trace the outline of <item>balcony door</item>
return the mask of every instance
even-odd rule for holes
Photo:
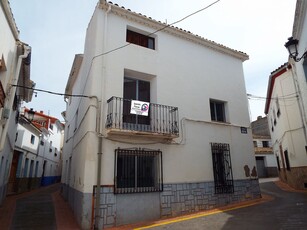
[[[140,115],[130,114],[131,104],[131,100],[137,100],[146,102],[150,102],[150,82],[137,79],[127,78],[129,77],[124,77],[124,86],[123,95],[124,99],[123,108],[123,122],[130,125],[126,128],[137,130],[141,130],[146,129],[145,127],[150,124],[150,113],[148,113],[148,116],[144,116]]]

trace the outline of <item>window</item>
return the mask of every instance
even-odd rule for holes
[[[151,192],[162,191],[163,186],[162,175],[162,152],[157,150],[151,150],[139,149],[115,149],[115,169],[114,173],[115,181],[115,186],[114,193],[128,193],[147,192]]]
[[[27,177],[28,169],[29,160],[27,157],[25,160],[25,164],[24,168],[23,177]]]
[[[278,97],[276,97],[276,101],[277,115],[278,119],[280,115],[281,114],[280,109],[280,107]]]
[[[277,123],[276,118],[275,108],[273,108],[273,113],[274,121],[274,125],[275,127]]]
[[[269,147],[269,142],[267,141],[262,141],[262,146],[265,147]]]
[[[213,121],[222,122],[226,122],[225,113],[225,103],[220,101],[210,100],[210,104],[211,120]]]
[[[279,157],[280,156],[276,155],[276,159],[279,172],[281,168],[280,167]]]
[[[254,147],[257,147],[257,141],[253,141]]]
[[[286,149],[284,152],[286,167],[286,168],[289,172],[291,170],[290,163],[289,159],[288,152]]]
[[[49,127],[52,131],[53,129],[53,124],[50,123]]]
[[[215,189],[215,193],[217,194],[226,193],[233,193],[234,191],[233,181],[232,170],[229,144],[219,143],[211,143],[212,156],[214,176]]]
[[[35,142],[35,136],[33,135],[31,135],[31,141],[30,139],[31,144],[34,144]]]
[[[130,30],[127,30],[126,39],[127,42],[131,43],[154,50],[155,48],[155,39],[152,37],[147,36]]]
[[[124,77],[124,90],[123,94],[124,100],[123,107],[123,122],[127,124],[127,123],[131,124],[135,124],[133,128],[133,129],[138,130],[142,130],[144,129],[144,125],[149,125],[150,123],[150,113],[146,116],[137,115],[133,114],[130,114],[131,104],[131,100],[137,100],[146,102],[150,102],[150,82],[137,79],[127,78],[129,77]]]
[[[78,110],[77,110],[75,115],[75,119],[74,126],[75,124],[74,129],[74,133],[77,129],[78,123]]]
[[[31,160],[30,165],[29,176],[31,179],[33,175],[34,165],[34,160]]]
[[[35,172],[34,177],[37,177],[38,175],[38,173],[39,161],[36,161]]]
[[[49,152],[52,152],[52,141],[50,141]]]
[[[307,58],[304,58],[303,64],[303,68],[305,76],[306,81],[307,79]]]

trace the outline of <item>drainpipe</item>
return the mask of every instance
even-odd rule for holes
[[[18,53],[18,47],[22,46],[21,47],[23,48],[24,52],[22,55],[19,55],[16,69],[15,76],[10,83],[12,85],[17,85],[20,73],[20,71],[23,59],[29,58],[28,57],[31,52],[31,47],[23,43],[19,42],[18,41],[17,50]],[[4,108],[6,108],[10,110],[10,115],[11,113],[11,112],[13,104],[16,91],[16,87],[13,87],[11,85],[8,91],[7,98]],[[0,151],[2,151],[3,150],[6,137],[7,129],[8,131],[9,122],[6,122],[2,134],[0,142]]]
[[[103,85],[103,91],[101,95],[101,101],[100,106],[98,104],[97,108],[97,113],[98,119],[96,123],[97,124],[98,142],[98,153],[97,158],[98,162],[97,167],[97,184],[96,195],[95,214],[95,220],[94,229],[99,229],[100,215],[100,196],[101,176],[101,171],[102,165],[101,167],[102,153],[102,144],[103,140],[102,127],[102,122],[101,122],[103,111],[103,107],[105,88],[104,80],[106,76],[103,73],[103,81],[102,79]],[[111,10],[111,5],[109,5],[108,9],[105,14],[104,28],[104,32],[103,37],[104,35],[102,53],[104,52],[106,46],[107,28],[107,18],[108,14]],[[100,1],[100,4],[105,4],[104,1]],[[105,72],[105,67],[103,67],[103,72]],[[102,56],[103,60],[104,63],[104,56]],[[99,102],[97,99],[97,105]]]

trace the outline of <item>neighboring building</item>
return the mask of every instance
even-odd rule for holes
[[[307,188],[307,158],[306,151],[307,147],[304,122],[302,118],[302,100],[297,88],[296,76],[294,76],[292,65],[287,63],[271,73],[269,80],[267,98],[271,98],[266,103],[265,112],[268,117],[272,141],[273,151],[276,156],[279,170],[279,174],[282,181],[286,182],[291,186],[298,189],[302,189]]]
[[[307,57],[306,53],[307,47],[307,1],[298,0],[296,6],[292,35],[293,39],[298,41],[297,51],[299,52],[295,55],[296,63],[293,58],[289,58],[289,63],[286,63],[276,70],[271,73],[268,86],[267,95],[268,100],[266,102],[265,112],[268,116],[269,121],[274,153],[277,155],[280,168],[280,178],[291,186],[298,189],[307,189],[307,126],[306,127],[307,113]],[[305,51],[305,56],[303,55]]]
[[[269,128],[268,127],[268,122],[267,117],[263,117],[259,116],[255,122],[254,120],[251,124],[252,131],[253,135],[253,139],[257,169],[258,177],[262,178],[265,177],[274,177],[278,176],[277,163],[276,158],[274,154],[272,149],[272,145]]]
[[[32,90],[23,87],[33,87],[34,83],[30,79],[31,47],[19,40],[19,32],[15,23],[9,4],[7,0],[2,0],[0,3],[0,32],[1,36],[0,49],[0,205],[6,196],[10,168],[13,156],[15,136],[17,128],[18,113],[21,101],[29,102],[32,98]],[[21,87],[16,87],[13,85],[18,85]]]
[[[68,200],[81,227],[86,230],[95,225],[98,229],[129,223],[175,216],[260,197],[260,193],[253,150],[247,99],[244,81],[242,62],[249,58],[246,54],[205,39],[188,32],[156,21],[113,4],[99,1],[87,30],[84,55],[76,54],[66,88],[67,101],[62,180],[64,197]]]
[[[11,168],[8,193],[19,193],[43,186],[49,185],[60,181],[62,166],[62,145],[63,131],[64,127],[56,118],[46,115],[42,112],[35,112],[32,110],[24,109],[21,114],[22,114],[19,119],[15,142],[15,149]],[[28,115],[30,110],[32,113],[32,117]]]

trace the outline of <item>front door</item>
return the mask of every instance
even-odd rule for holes
[[[143,130],[146,126],[150,125],[150,113],[146,116],[131,114],[130,115],[131,104],[131,100],[137,100],[146,102],[150,102],[150,82],[145,81],[136,79],[129,78],[125,77],[124,80],[124,90],[123,95],[124,99],[123,106],[123,121],[125,125],[129,129],[139,130]]]
[[[16,178],[17,171],[18,167],[18,163],[20,154],[18,151],[14,151],[12,162],[10,173],[8,187],[8,194],[14,193],[17,192],[18,186],[18,184]]]

